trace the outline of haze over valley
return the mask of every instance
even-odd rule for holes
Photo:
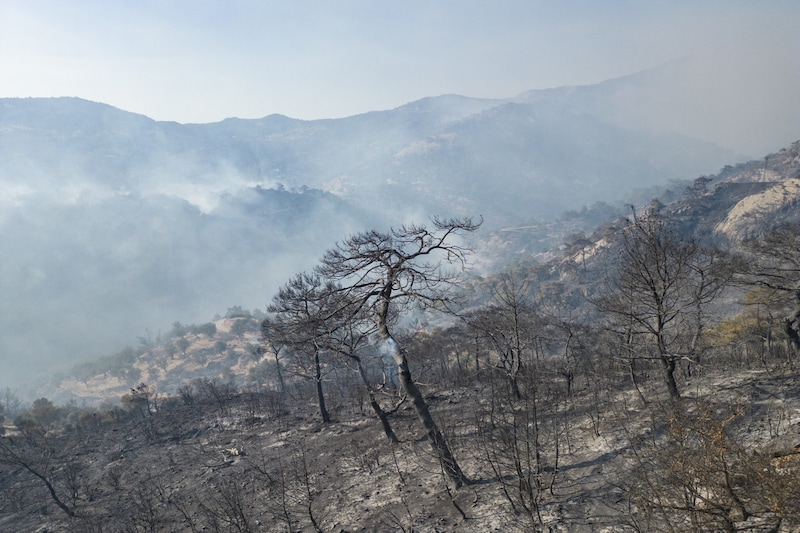
[[[30,386],[32,378],[157,337],[176,321],[201,324],[232,306],[263,310],[277,287],[294,273],[306,269],[331,244],[355,231],[426,221],[431,215],[484,217],[479,242],[492,242],[491,253],[473,258],[483,268],[552,251],[562,245],[562,235],[591,229],[655,197],[674,198],[695,178],[782,149],[797,139],[800,120],[800,50],[796,37],[797,6],[792,3],[719,5],[660,3],[553,4],[512,0],[496,5],[449,2],[407,5],[232,3],[222,6],[92,4],[68,8],[51,0],[32,3],[10,0],[0,7],[0,220],[0,385]],[[494,246],[513,234],[514,245]]]
[[[157,121],[103,104],[74,98],[0,100],[0,181],[2,185],[3,294],[2,373],[11,382],[80,360],[108,354],[169,329],[172,322],[201,323],[233,306],[262,310],[277,287],[293,273],[305,269],[327,246],[355,231],[427,220],[432,215],[485,217],[484,234],[499,229],[554,221],[564,213],[595,205],[604,214],[625,211],[624,202],[645,202],[662,189],[684,187],[683,182],[747,158],[737,151],[675,131],[654,131],[613,112],[622,93],[646,102],[648,91],[664,90],[664,81],[678,65],[669,66],[592,86],[529,92],[503,101],[451,95],[426,98],[397,108],[339,119],[303,121],[279,115],[250,120],[232,119],[210,124],[181,124]],[[549,236],[535,253],[560,244],[558,234]],[[589,230],[597,217],[573,228]],[[12,353],[33,363],[20,367]]]

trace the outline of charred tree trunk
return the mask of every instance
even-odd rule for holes
[[[793,314],[785,318],[784,319],[784,330],[788,337],[790,349],[796,354],[800,351],[800,309]]]
[[[397,366],[400,381],[405,391],[411,399],[419,418],[426,430],[429,441],[445,472],[457,488],[470,483],[458,464],[438,426],[431,415],[424,398],[413,380],[405,354],[385,327],[380,327],[380,334]]]
[[[512,392],[517,400],[522,399],[522,395],[521,391],[519,387],[517,375],[513,373],[509,375],[509,379],[512,391]]]
[[[281,367],[280,359],[278,354],[278,350],[275,350],[275,360],[277,375],[280,387],[280,392],[282,393],[286,392],[286,389]]]
[[[659,357],[662,364],[662,372],[668,391],[671,400],[676,400],[680,399],[680,395],[675,377],[675,373],[677,362],[676,358],[669,353],[665,339],[664,326],[660,314],[658,318],[657,335],[657,345]]]
[[[668,357],[661,357],[662,368],[663,376],[669,392],[670,399],[676,400],[680,399],[680,395],[675,378],[676,362],[674,358]]]
[[[0,442],[0,463],[17,466],[21,467],[40,480],[46,487],[54,503],[70,517],[77,516],[73,509],[64,503],[57,493],[46,472],[41,472],[39,468],[23,456],[4,443]]]
[[[368,391],[370,400],[370,404],[373,409],[380,420],[385,434],[392,444],[397,444],[399,441],[394,432],[389,422],[387,413],[382,408],[376,399],[364,369],[361,363],[361,359],[354,355],[349,356],[356,361],[361,379]]]
[[[322,384],[322,378],[321,365],[318,351],[315,351],[314,355],[315,371],[315,382],[320,412],[323,423],[330,423],[331,421],[329,413],[326,408]]]
[[[380,420],[385,433],[392,444],[397,444],[399,441],[394,432],[390,424],[386,413],[371,393],[370,395],[370,404]]]
[[[50,494],[52,499],[56,504],[60,508],[70,517],[75,517],[75,512],[62,501],[57,494],[54,487],[47,478],[26,464],[21,465],[28,470],[32,474],[40,479],[46,486]]]

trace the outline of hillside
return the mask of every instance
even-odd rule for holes
[[[568,231],[589,230],[596,221],[576,219],[574,228],[553,224],[563,211],[577,212],[603,201],[617,207],[631,195],[631,188],[663,188],[744,158],[732,151],[674,130],[643,129],[600,113],[603,101],[617,94],[606,86],[589,86],[571,92],[545,91],[499,101],[451,95],[426,98],[392,109],[332,120],[301,121],[277,114],[253,120],[229,119],[213,124],[170,124],[79,98],[0,99],[0,246],[5,252],[0,279],[0,317],[6,325],[0,332],[0,375],[25,390],[79,360],[110,354],[141,336],[156,336],[176,320],[195,324],[234,304],[251,309],[263,307],[282,280],[311,262],[323,250],[352,232],[428,219],[433,214],[483,216],[485,231],[521,226],[543,228],[533,252],[546,251]],[[616,87],[643,87],[635,76],[619,80]],[[587,94],[595,96],[595,107],[585,105]],[[16,356],[35,364],[13,365]]]
[[[180,389],[193,381],[213,380],[240,386],[257,378],[261,355],[257,352],[260,345],[260,322],[247,311],[238,316],[223,318],[200,325],[188,326],[176,323],[170,332],[158,339],[141,339],[137,349],[127,348],[114,355],[87,361],[78,365],[47,386],[53,399],[60,402],[79,400],[96,404],[121,397],[140,383],[147,383],[158,388],[159,392],[177,395]]]
[[[732,531],[796,531],[800,524],[796,481],[800,441],[800,375],[772,356],[762,360],[718,360],[726,371],[706,369],[686,381],[685,416],[676,421],[652,379],[642,384],[650,402],[642,406],[622,373],[576,368],[574,387],[569,392],[561,375],[548,373],[540,407],[541,433],[534,442],[529,432],[509,440],[514,421],[506,416],[507,401],[491,371],[465,376],[452,359],[447,370],[415,360],[429,375],[423,391],[472,483],[455,490],[441,473],[409,404],[403,404],[390,418],[401,442],[389,444],[361,394],[352,388],[329,396],[336,419],[330,424],[320,424],[309,388],[298,381],[286,393],[253,387],[238,391],[213,381],[199,382],[172,396],[141,386],[125,395],[121,404],[107,403],[96,409],[66,408],[64,428],[41,434],[35,425],[26,429],[27,438],[11,429],[0,442],[0,529],[16,531],[130,531],[419,531],[423,532],[546,531],[550,532],[715,530],[728,523]],[[45,474],[74,517],[56,507],[44,486],[16,463],[7,463],[12,451],[37,468],[40,446],[53,446]],[[689,483],[698,484],[713,507],[681,505]],[[740,514],[725,493],[723,473],[733,475],[733,495],[747,494],[746,513]],[[721,429],[720,438],[702,441],[705,431]],[[532,494],[520,480],[537,479]],[[685,440],[668,440],[663,433],[684,435]],[[723,471],[716,461],[722,452],[727,462]],[[510,447],[516,444],[537,446],[531,449]],[[523,470],[514,473],[515,456]]]
[[[61,378],[38,390],[59,401],[74,399],[96,402],[120,396],[142,381],[155,386],[163,393],[177,394],[179,388],[194,379],[212,379],[242,387],[262,375],[270,365],[269,357],[256,353],[261,342],[258,315],[246,311],[246,317],[222,318],[201,326],[178,326],[154,339],[140,339],[135,350],[130,348],[97,362],[93,360],[60,373]],[[660,212],[680,235],[718,246],[735,247],[748,240],[761,238],[779,225],[798,223],[797,205],[800,192],[791,186],[800,176],[800,141],[760,160],[725,167],[718,175],[702,177],[675,195],[677,199],[660,207]],[[537,240],[548,234],[548,226],[506,228],[488,235],[481,242],[472,260],[476,265],[476,273],[503,272],[503,265],[514,264],[523,266],[543,284],[551,283],[567,292],[586,291],[587,280],[602,281],[592,277],[609,268],[618,252],[609,239],[629,222],[624,217],[608,219],[588,233],[572,234],[564,241],[565,230],[572,222],[568,217],[549,228],[550,237],[537,243],[529,242],[531,232]],[[486,291],[479,280],[467,280],[474,299],[479,302]],[[596,214],[585,213],[583,219],[590,220],[614,213],[610,206],[599,206]],[[182,339],[188,343],[183,350],[176,349],[176,343]],[[549,250],[536,254],[532,250]],[[205,327],[207,334],[199,333]]]
[[[570,241],[561,251],[521,260],[490,275],[461,278],[458,293],[468,298],[455,315],[415,312],[414,300],[390,301],[401,315],[353,312],[341,287],[283,294],[299,307],[273,308],[269,328],[260,329],[261,314],[233,308],[213,322],[197,325],[173,324],[172,331],[104,360],[84,363],[58,383],[58,394],[78,400],[60,406],[43,397],[17,414],[0,443],[0,527],[12,530],[147,531],[797,531],[800,525],[797,476],[800,471],[800,403],[798,366],[800,315],[796,305],[798,228],[790,184],[800,175],[800,142],[765,158],[725,168],[716,176],[698,178],[672,202],[656,201]],[[388,355],[392,343],[376,341],[376,324],[382,315],[402,348],[403,364]],[[507,230],[486,243],[508,253],[524,243]],[[441,261],[453,260],[463,249],[434,239]],[[437,275],[424,258],[408,284]],[[428,237],[414,226],[409,244],[413,256]],[[466,478],[456,481],[448,468],[455,457]],[[365,268],[380,262],[384,257],[372,247]],[[401,378],[408,368],[419,396]],[[326,306],[327,299],[348,311],[341,316]],[[385,237],[373,231],[367,240],[376,247]],[[367,285],[367,275],[339,281]],[[445,440],[452,457],[439,453]],[[357,299],[358,309],[377,309]],[[403,257],[399,247],[389,257]]]
[[[800,199],[797,183],[800,172],[800,140],[762,159],[726,166],[718,173],[701,177],[681,183],[675,183],[680,189],[668,188],[651,199],[636,205],[636,211],[642,213],[656,209],[680,235],[724,247],[737,246],[746,241],[763,237],[773,229],[783,224],[796,224],[798,220],[797,204]],[[486,242],[486,255],[500,255],[510,260],[518,260],[533,251],[533,257],[544,264],[564,252],[571,261],[582,261],[587,252],[586,247],[602,248],[609,234],[624,226],[632,216],[631,205],[626,208],[598,204],[592,209],[583,211],[582,218],[574,220],[575,215],[566,214],[559,221],[548,226],[510,227],[494,233]],[[543,249],[539,242],[549,232],[548,247]],[[586,225],[584,220],[593,220],[597,223],[591,228]],[[584,250],[575,252],[576,247]]]

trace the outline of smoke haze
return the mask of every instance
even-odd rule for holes
[[[0,246],[4,251],[0,281],[3,297],[0,303],[0,373],[5,383],[26,383],[83,359],[106,355],[168,330],[173,322],[204,323],[233,305],[263,310],[278,286],[298,271],[311,269],[325,249],[352,232],[426,220],[430,215],[484,215],[487,229],[527,220],[554,218],[563,211],[603,199],[613,200],[621,190],[715,170],[735,157],[732,152],[677,136],[633,131],[600,118],[563,101],[493,101],[451,96],[421,100],[394,110],[336,120],[303,122],[275,116],[253,121],[233,120],[201,126],[163,123],[79,99],[0,100],[0,180],[3,184]]]

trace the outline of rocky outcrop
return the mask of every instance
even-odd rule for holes
[[[767,227],[773,226],[775,219],[788,210],[796,210],[800,201],[800,178],[794,178],[776,183],[765,191],[745,197],[736,204],[729,212],[725,220],[714,228],[714,233],[723,235],[733,242],[739,242],[758,236]]]

